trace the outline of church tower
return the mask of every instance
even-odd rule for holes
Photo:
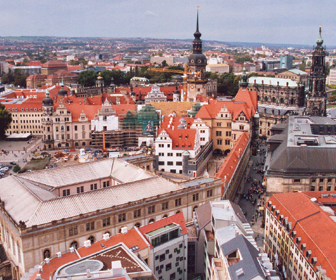
[[[45,145],[45,149],[53,149],[53,120],[54,106],[53,99],[49,97],[49,93],[48,88],[46,92],[46,97],[43,99],[42,104],[42,108],[43,112],[42,115],[42,119],[43,135],[42,141]]]
[[[311,71],[309,77],[309,91],[306,98],[306,102],[307,114],[313,116],[326,116],[326,105],[327,97],[325,87],[326,78],[325,67],[325,58],[326,54],[325,49],[322,45],[323,44],[323,40],[321,36],[321,26],[319,29],[319,36],[316,41],[316,46],[312,54],[312,64]]]
[[[202,52],[202,40],[200,39],[201,35],[199,31],[199,24],[198,9],[197,11],[197,15],[196,30],[194,34],[193,47],[193,53],[189,56],[188,60],[188,64],[187,85],[187,101],[192,101],[196,100],[196,96],[199,94],[206,97],[206,85],[207,81],[206,74],[206,70],[207,60],[205,56]]]

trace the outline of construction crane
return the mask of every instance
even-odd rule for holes
[[[177,70],[166,68],[168,67],[162,68],[149,68],[146,70],[151,71],[152,71],[164,73],[164,72],[171,73],[176,73],[183,74],[183,95],[181,100],[184,101],[188,100],[187,99],[187,83],[188,75],[194,75],[195,78],[200,77],[201,73],[199,72],[190,72],[187,63],[185,63],[184,66],[184,70]]]

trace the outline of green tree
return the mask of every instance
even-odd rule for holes
[[[162,67],[167,67],[168,65],[165,59],[164,61],[163,59],[162,63]]]
[[[13,172],[17,173],[18,172],[22,169],[20,167],[18,164],[13,167]]]
[[[239,87],[239,76],[236,76],[232,73],[224,73],[219,77],[218,81],[218,85],[217,86],[219,95],[222,95],[235,96],[238,91]]]
[[[82,85],[84,87],[89,87],[94,86],[97,79],[97,73],[94,71],[91,70],[81,71],[78,77],[78,83]]]
[[[5,137],[5,132],[8,128],[10,124],[12,121],[12,116],[10,112],[6,109],[4,105],[0,103],[0,139],[6,138]]]
[[[241,64],[245,62],[246,61],[253,62],[252,58],[249,55],[245,54],[244,55],[240,55],[235,57],[235,61],[236,63]]]

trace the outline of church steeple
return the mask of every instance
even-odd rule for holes
[[[311,71],[309,75],[309,89],[306,100],[307,114],[317,116],[326,116],[326,104],[327,96],[325,88],[326,79],[325,66],[325,59],[326,53],[324,47],[322,46],[323,40],[321,34],[321,27],[319,27],[319,36],[316,41],[316,45],[317,44],[312,53],[312,62]]]
[[[200,38],[202,34],[199,31],[199,13],[197,8],[197,17],[196,26],[196,30],[194,34],[193,47],[193,53],[196,54],[201,54],[202,52],[202,40]]]

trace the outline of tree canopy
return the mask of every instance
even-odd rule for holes
[[[4,105],[0,103],[0,139],[6,138],[5,137],[5,132],[8,128],[10,124],[12,121],[12,117],[10,112],[6,109]]]
[[[14,72],[14,74],[10,68],[8,72],[8,73],[3,74],[1,80],[3,84],[14,84],[15,86],[19,86],[25,88],[26,86],[26,80],[29,75],[28,73],[22,73],[21,69],[15,69]]]
[[[78,83],[82,85],[84,87],[89,87],[94,86],[97,78],[97,73],[94,71],[91,70],[81,71],[78,77]]]

